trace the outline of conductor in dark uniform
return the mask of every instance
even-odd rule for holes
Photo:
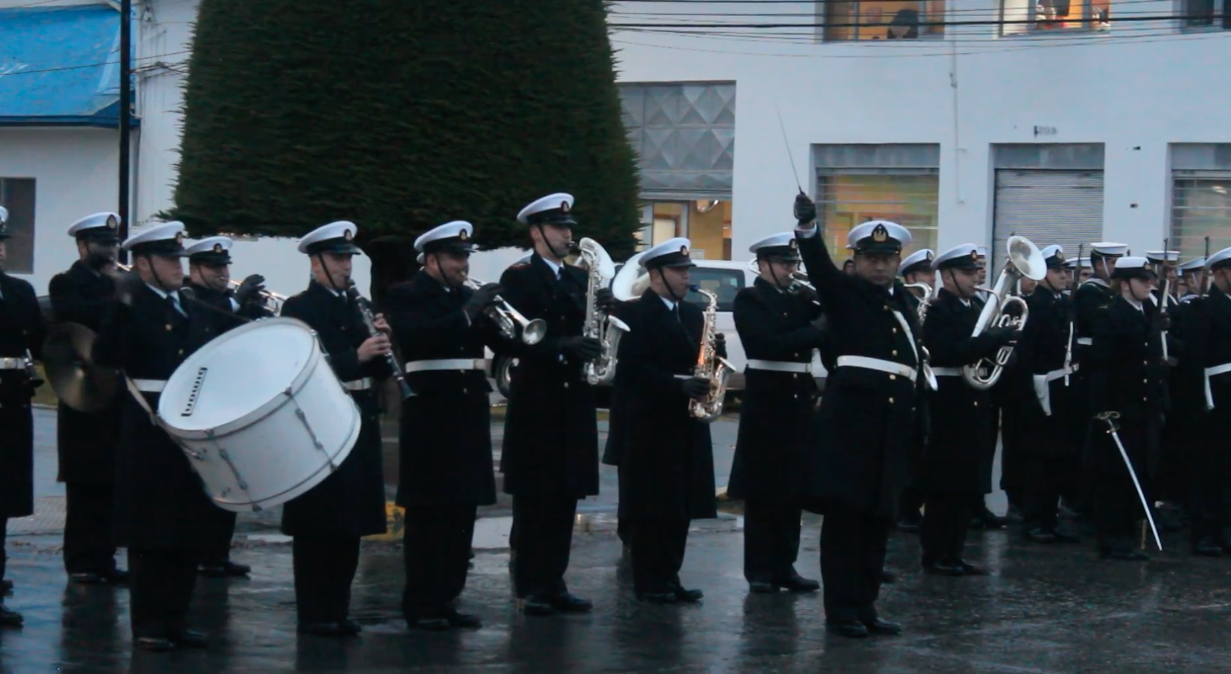
[[[189,287],[196,300],[214,308],[214,320],[219,326],[218,332],[224,332],[248,321],[271,316],[271,312],[261,307],[257,299],[265,280],[259,275],[251,275],[234,291],[230,286],[230,272],[232,240],[224,235],[205,238],[189,246],[186,251],[189,264]],[[203,575],[216,578],[246,576],[251,570],[249,566],[231,561],[230,553],[237,513],[220,508],[203,543],[203,553],[199,571]]]
[[[424,265],[412,279],[388,290],[384,308],[405,361],[406,378],[415,395],[403,402],[401,415],[398,505],[406,509],[404,528],[405,588],[402,605],[409,627],[430,630],[482,626],[479,617],[458,612],[453,603],[465,587],[477,506],[496,503],[491,437],[490,388],[486,375],[485,346],[500,347],[495,324],[482,314],[497,298],[498,286],[490,283],[478,291],[467,287],[473,225],[458,220],[434,228],[415,240],[415,248],[424,255]]]
[[[361,431],[355,446],[336,471],[306,493],[284,504],[282,532],[293,537],[292,549],[299,633],[326,636],[347,636],[360,633],[362,627],[349,616],[351,587],[358,565],[361,537],[386,532],[386,517],[379,402],[380,381],[391,374],[385,358],[392,348],[383,316],[374,316],[378,334],[370,336],[357,303],[358,294],[349,295],[353,255],[362,253],[353,241],[357,228],[353,223],[340,220],[315,229],[300,240],[298,250],[310,257],[312,277],[308,289],[284,301],[281,316],[302,320],[316,332],[337,377],[350,393],[361,414]]]
[[[518,339],[508,342],[509,353],[520,360],[508,399],[501,463],[505,492],[513,496],[513,528],[515,533],[513,570],[515,590],[520,608],[526,615],[548,615],[555,612],[589,612],[592,602],[569,593],[563,577],[568,565],[577,501],[598,492],[598,439],[595,395],[582,373],[584,363],[601,355],[601,343],[596,339],[582,337],[588,276],[584,271],[564,263],[572,241],[574,197],[559,192],[533,202],[518,213],[518,221],[528,226],[534,250],[529,262],[511,266],[501,277],[502,296],[527,319],[543,319],[547,324],[546,337],[532,346]]]
[[[944,283],[923,325],[923,341],[928,350],[939,388],[930,396],[931,438],[922,463],[920,483],[925,494],[925,514],[921,530],[922,564],[926,572],[952,576],[981,575],[985,571],[961,558],[972,516],[971,506],[992,490],[990,476],[980,469],[995,449],[993,435],[978,431],[993,426],[992,392],[971,387],[962,377],[962,368],[994,355],[1017,336],[1012,327],[990,328],[973,337],[980,311],[974,300],[981,266],[975,244],[962,244],[943,253],[932,264]]]
[[[1097,416],[1112,412],[1118,413],[1119,437],[1148,501],[1158,465],[1162,426],[1167,394],[1161,339],[1166,317],[1159,314],[1149,298],[1156,279],[1152,266],[1143,257],[1123,257],[1118,260],[1112,276],[1116,297],[1105,307],[1096,311],[1092,321],[1092,340],[1083,369],[1089,364],[1092,406]],[[1089,464],[1093,481],[1100,556],[1106,559],[1143,561],[1149,558],[1135,546],[1135,521],[1146,518],[1141,503],[1122,457],[1104,422],[1096,418],[1092,420]]]
[[[916,251],[902,260],[898,272],[906,285],[923,284],[929,287],[934,287],[936,274],[931,268],[935,255],[933,250],[924,248]],[[897,517],[897,527],[903,531],[914,532],[919,530],[922,520],[921,509],[923,505],[923,495],[918,486],[912,483],[904,488],[899,505]],[[931,293],[919,288],[908,287],[906,297],[911,310],[918,316],[921,303],[931,301]],[[922,458],[923,446],[915,447],[911,459],[912,475],[916,474],[918,462]],[[923,439],[920,433],[919,440]]]
[[[656,603],[696,602],[702,598],[702,591],[683,588],[678,573],[683,562],[690,520],[716,517],[713,458],[709,424],[690,415],[690,400],[703,400],[711,390],[709,380],[692,376],[703,337],[704,319],[701,309],[683,301],[689,289],[689,269],[696,265],[690,260],[688,238],[675,238],[646,250],[641,260],[649,275],[650,287],[622,316],[627,316],[630,332],[620,340],[615,386],[625,402],[625,428],[620,459],[621,496],[620,515],[631,523],[632,543],[631,550],[635,592],[639,599]],[[717,354],[724,358],[726,346],[718,339]]]
[[[124,241],[123,248],[133,255],[134,274],[125,279],[111,304],[91,351],[96,365],[122,370],[129,384],[123,403],[120,447],[117,457],[115,527],[116,545],[128,548],[132,629],[136,647],[150,650],[166,650],[176,647],[205,647],[205,635],[189,629],[186,622],[207,522],[217,517],[217,510],[186,455],[161,426],[153,424],[161,391],[178,366],[217,332],[212,313],[187,299],[183,286],[183,223],[173,222],[152,226]]]
[[[812,370],[813,350],[819,347],[823,336],[821,307],[803,294],[788,291],[801,260],[793,231],[770,236],[753,243],[748,250],[756,255],[759,275],[753,285],[738,292],[734,302],[734,320],[746,355],[745,390],[728,492],[730,499],[745,499],[744,554],[744,575],[754,593],[774,593],[783,588],[795,592],[817,591],[819,582],[801,577],[794,567],[800,541],[801,515],[799,474],[802,457],[809,444],[811,419],[817,388]]]
[[[813,437],[801,471],[806,498],[824,509],[820,556],[828,631],[846,637],[901,633],[901,627],[878,616],[875,606],[881,584],[889,528],[896,513],[897,500],[909,479],[909,454],[917,444],[920,374],[919,328],[905,289],[895,281],[902,247],[912,239],[907,229],[895,223],[873,220],[850,230],[847,245],[854,250],[854,272],[846,275],[834,265],[815,220],[816,205],[802,193],[796,199],[797,235],[803,262],[827,312],[835,368],[830,371],[820,409],[813,422]]]
[[[106,409],[96,412],[81,412],[60,401],[57,410],[58,480],[65,483],[66,509],[63,558],[70,581],[83,584],[116,583],[128,580],[128,572],[118,569],[115,560],[116,547],[113,540],[113,515],[116,453],[120,438],[122,396],[117,396]],[[69,227],[68,233],[75,238],[79,259],[66,271],[54,276],[49,283],[49,296],[55,321],[59,323],[77,323],[98,334],[106,311],[116,292],[116,280],[119,274],[115,263],[119,215],[105,212],[86,216]]]
[[[6,563],[5,532],[8,518],[30,516],[33,512],[33,422],[30,401],[41,382],[35,377],[32,360],[40,359],[45,330],[42,314],[33,287],[27,282],[3,272],[6,255],[6,240],[11,237],[6,225],[8,212],[0,206],[0,584],[0,598],[12,588],[12,583],[4,579]],[[21,626],[23,616],[4,607],[0,600],[0,626]]]

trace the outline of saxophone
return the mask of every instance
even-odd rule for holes
[[[600,244],[589,238],[583,238],[577,246],[577,252],[588,273],[585,314],[582,336],[599,340],[602,345],[602,352],[597,358],[584,364],[583,373],[590,385],[609,384],[615,377],[618,349],[621,336],[630,330],[629,326],[618,318],[601,311],[597,308],[597,292],[606,286],[615,274],[613,261]]]
[[[714,421],[722,414],[728,380],[734,369],[730,362],[716,354],[717,320],[717,294],[695,286],[691,289],[704,296],[708,303],[704,313],[702,337],[697,362],[692,375],[710,381],[710,392],[704,400],[690,400],[689,410],[692,417],[708,422]]]

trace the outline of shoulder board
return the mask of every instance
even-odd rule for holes
[[[507,270],[516,270],[525,269],[530,267],[530,262],[518,262],[508,267]]]

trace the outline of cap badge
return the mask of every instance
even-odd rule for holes
[[[560,208],[563,213],[570,213],[571,207],[568,201],[563,201]]]
[[[343,238],[347,241],[351,241],[353,238],[353,233],[349,228],[344,230]]]
[[[972,249],[970,256],[972,259],[976,259],[979,257],[977,249]]]
[[[689,248],[685,245],[686,246],[681,246],[680,251],[681,254],[685,256],[689,256]]]
[[[925,259],[928,261],[932,261],[934,258],[933,252],[929,251],[925,254]]]
[[[461,241],[465,241],[468,239],[468,235],[466,231],[467,230],[461,229],[463,230],[459,231],[458,237]]]
[[[1059,262],[1065,262],[1066,260],[1065,256],[1064,256],[1063,252],[1059,251],[1057,251],[1054,256]]]
[[[798,242],[795,238],[791,238],[788,243],[788,247],[792,249],[793,250],[798,248]]]
[[[177,232],[175,236],[175,240],[177,245],[182,245],[183,240],[184,236],[183,232]]]
[[[106,226],[111,229],[116,229],[119,223],[117,217],[113,215],[107,217]]]
[[[216,253],[222,253],[223,251],[223,247],[221,243],[215,243],[213,247],[213,252]]]
[[[888,238],[888,231],[882,224],[878,224],[874,229],[872,233],[872,238],[875,243],[884,243]]]

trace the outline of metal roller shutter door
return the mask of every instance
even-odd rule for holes
[[[1013,234],[1026,237],[1040,248],[1054,244],[1062,245],[1067,258],[1076,258],[1080,244],[1086,245],[1084,255],[1088,255],[1090,242],[1102,240],[1103,193],[1103,171],[1009,170],[996,170],[996,180],[992,260],[987,283],[992,284],[1005,261],[1005,250],[1008,237]]]

